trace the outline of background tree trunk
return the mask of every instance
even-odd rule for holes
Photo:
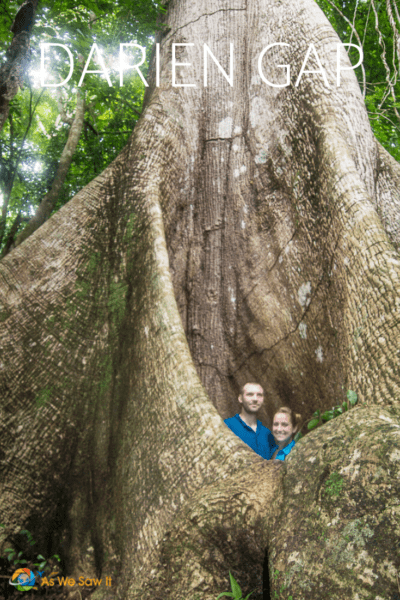
[[[9,102],[23,85],[23,77],[25,69],[29,61],[29,48],[30,36],[34,22],[38,0],[26,0],[21,6],[17,14],[11,27],[13,34],[13,39],[6,53],[6,61],[2,66],[0,70],[0,130],[1,130],[7,118],[9,110]]]
[[[85,110],[85,100],[84,93],[79,90],[77,92],[77,102],[75,116],[73,120],[71,118],[71,125],[67,141],[63,149],[54,178],[50,190],[46,193],[36,211],[24,228],[18,235],[15,241],[15,246],[17,246],[30,236],[35,231],[49,218],[61,191],[73,158],[74,153],[78,144],[83,127]]]
[[[372,136],[356,78],[345,70],[340,88],[333,87],[337,37],[316,5],[309,0],[274,3],[252,0],[247,5],[208,1],[199,5],[184,0],[169,7],[168,32],[161,43],[161,87],[155,87],[154,72],[142,117],[128,144],[116,161],[1,263],[2,298],[1,441],[3,480],[0,503],[9,540],[24,524],[50,552],[61,545],[67,572],[75,576],[97,572],[114,577],[113,590],[98,590],[104,598],[210,600],[222,591],[224,572],[230,568],[242,586],[258,587],[264,549],[268,545],[271,585],[288,597],[322,598],[310,565],[317,553],[328,566],[346,542],[357,546],[348,571],[340,563],[341,583],[326,575],[334,599],[396,592],[399,547],[377,579],[364,573],[364,566],[375,572],[385,550],[383,539],[394,539],[395,512],[388,519],[377,517],[375,531],[363,511],[362,481],[367,471],[381,478],[386,491],[377,504],[397,505],[398,488],[387,480],[386,454],[366,450],[367,439],[378,446],[382,433],[380,416],[394,424],[386,443],[396,444],[399,390],[398,367],[399,329],[398,190],[399,167],[383,153]],[[249,380],[260,381],[267,393],[265,424],[278,404],[287,404],[306,415],[339,401],[348,388],[355,390],[364,406],[301,440],[278,473],[231,433],[220,419],[234,414],[239,386]],[[313,42],[327,69],[332,88],[327,92],[319,75],[305,75],[298,87],[270,88],[261,82],[255,69],[260,52],[285,32],[293,74],[298,74],[309,44]],[[202,46],[206,42],[228,72],[229,41],[235,41],[235,80],[232,89],[211,63],[207,88],[202,86]],[[177,62],[192,62],[177,75],[198,88],[171,87],[171,43],[195,43],[193,47],[177,49]],[[327,521],[336,507],[327,490],[337,491],[341,480],[352,508],[340,500],[326,540]],[[321,506],[321,531],[315,526],[304,541],[305,522]],[[398,477],[398,457],[394,448],[389,474]],[[365,421],[366,439],[354,434],[351,428]],[[357,535],[354,520],[365,532]],[[331,435],[335,430],[345,449]],[[294,522],[300,518],[297,538]]]

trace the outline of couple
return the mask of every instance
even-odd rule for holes
[[[238,400],[241,405],[241,413],[224,421],[227,426],[258,454],[265,459],[275,459],[284,461],[287,456],[295,445],[294,436],[299,428],[301,416],[292,412],[289,407],[282,407],[275,412],[273,419],[272,432],[257,420],[257,414],[264,401],[264,392],[262,387],[255,383],[246,383],[241,390]]]

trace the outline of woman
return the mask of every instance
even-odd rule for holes
[[[285,458],[290,452],[296,443],[293,438],[299,429],[301,417],[301,415],[294,413],[289,407],[282,407],[276,411],[273,418],[272,433],[274,437],[275,445],[273,452],[272,459],[285,460]]]

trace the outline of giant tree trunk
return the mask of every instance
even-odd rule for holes
[[[316,5],[309,0],[193,3],[183,0],[169,7],[168,30],[161,43],[161,87],[155,87],[155,71],[142,117],[124,151],[116,161],[2,262],[1,457],[3,472],[0,505],[9,538],[25,525],[50,552],[61,547],[70,575],[99,571],[113,577],[113,589],[99,589],[98,596],[136,600],[210,600],[226,588],[227,571],[231,570],[247,592],[260,587],[264,551],[267,546],[272,590],[299,600],[334,599],[383,598],[397,591],[399,466],[398,434],[399,262],[399,167],[374,140],[353,72],[344,71],[340,88],[334,87],[337,37]],[[274,408],[284,402],[306,415],[338,402],[348,388],[356,391],[363,405],[300,441],[280,470],[259,458],[226,428],[221,419],[233,414],[239,386],[249,380],[260,381],[267,393],[266,425]],[[293,78],[299,73],[308,45],[313,42],[328,71],[332,89],[325,89],[320,75],[304,75],[299,87],[271,88],[261,82],[255,69],[261,49],[280,39],[289,44]],[[228,72],[229,41],[235,42],[235,81],[231,88],[214,66],[209,68],[207,88],[202,87],[202,48],[206,42]],[[177,51],[177,61],[193,63],[181,71],[185,82],[197,82],[197,88],[171,87],[171,43],[194,43],[193,53]]]

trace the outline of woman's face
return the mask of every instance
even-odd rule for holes
[[[277,413],[274,417],[272,428],[272,432],[275,439],[276,443],[282,447],[286,445],[291,442],[294,433],[294,429],[290,419],[289,415],[285,413]]]

